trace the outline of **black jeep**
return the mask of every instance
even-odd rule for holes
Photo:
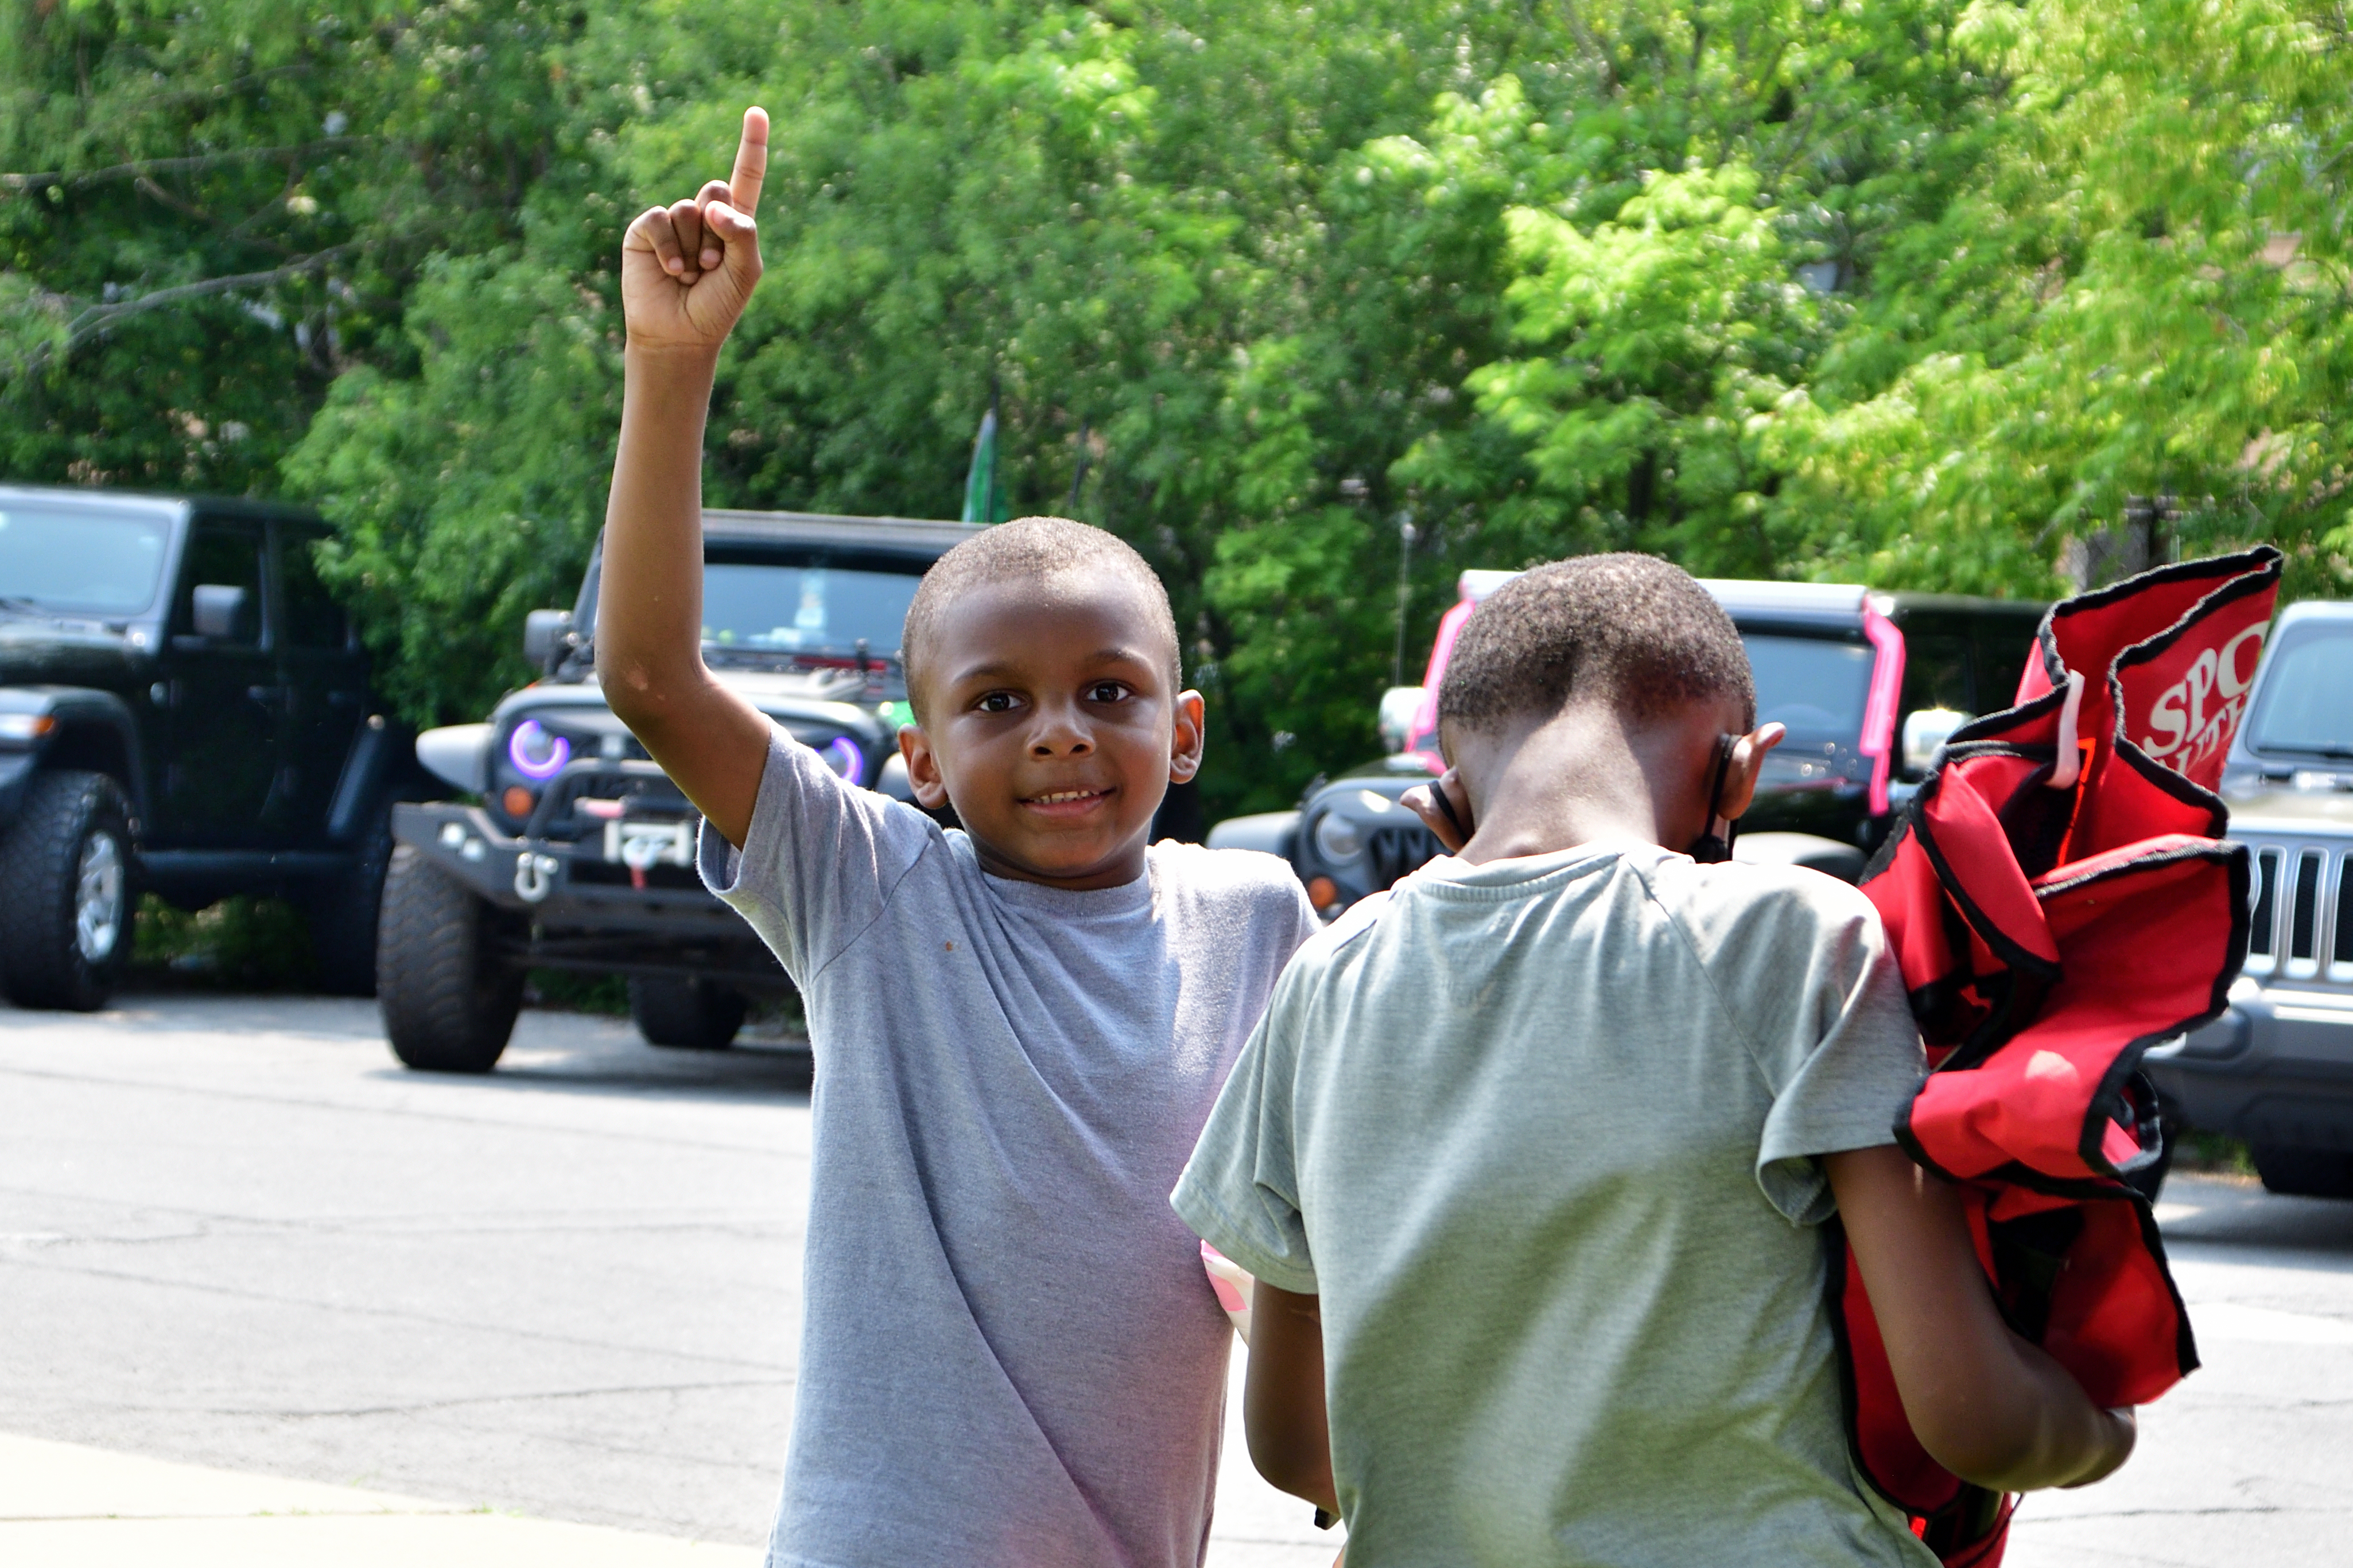
[[[691,864],[698,815],[606,704],[596,677],[593,639],[602,555],[591,559],[574,610],[533,612],[525,647],[547,675],[501,701],[488,721],[427,731],[416,742],[419,761],[470,799],[398,808],[378,950],[379,996],[388,1038],[400,1061],[418,1069],[482,1072],[494,1067],[512,1030],[529,967],[627,976],[631,1014],[642,1036],[654,1046],[715,1049],[733,1040],[752,996],[790,992],[787,978],[746,923],[702,889]],[[705,553],[703,658],[716,674],[857,784],[911,799],[895,732],[910,716],[899,649],[905,612],[923,571],[974,528],[908,520],[710,510],[703,514]]]
[[[1769,757],[1736,843],[1738,859],[1805,865],[1854,881],[1947,737],[1971,716],[2009,707],[2045,606],[2037,603],[1872,591],[1855,585],[1703,579],[1738,626],[1755,674],[1758,721],[1784,722],[1789,736]],[[1402,877],[1439,852],[1438,841],[1398,797],[1445,771],[1438,752],[1434,698],[1457,636],[1474,607],[1514,574],[1471,570],[1461,574],[1458,603],[1440,623],[1423,687],[1392,689],[1380,702],[1380,729],[1393,753],[1310,787],[1299,810],[1229,819],[1209,833],[1212,846],[1265,849],[1289,858],[1326,918]]]
[[[313,569],[311,547],[327,527],[307,511],[242,502],[0,485],[0,984],[19,1006],[99,1008],[130,953],[135,896],[147,889],[190,910],[238,891],[290,896],[305,907],[323,980],[332,989],[364,994],[373,985],[377,897],[389,851],[388,801],[414,781],[407,733],[385,719],[371,691],[366,657]]]

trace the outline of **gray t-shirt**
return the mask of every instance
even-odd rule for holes
[[[796,1420],[769,1562],[778,1567],[1188,1568],[1200,1561],[1209,1522],[1230,1331],[1167,1194],[1284,962],[1316,925],[1293,873],[1276,858],[1166,843],[1152,847],[1146,876],[1108,890],[1074,892],[985,875],[966,837],[885,797],[845,785],[810,750],[779,734],[773,742],[744,852],[704,832],[698,856],[705,882],[754,925],[802,991],[816,1061],[813,1163]]]
[[[1843,1434],[1820,1222],[1834,1210],[1814,1154],[1890,1143],[1894,1118],[1922,1080],[1923,1053],[1876,914],[1857,890],[1803,869],[1696,864],[1663,850],[1580,849],[1475,867],[1441,859],[1345,916],[1297,956],[1218,1104],[1173,1201],[1197,1232],[1271,1285],[1320,1295],[1335,1479],[1349,1529],[1348,1568],[1688,1568],[1693,1563],[1933,1565],[1933,1558],[1853,1475]]]

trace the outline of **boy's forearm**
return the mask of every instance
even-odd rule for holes
[[[2010,1341],[2016,1368],[2010,1378],[2013,1405],[2005,1423],[2010,1439],[2004,1447],[1978,1455],[1964,1478],[1989,1489],[2016,1492],[2088,1484],[2103,1478],[2125,1463],[2133,1447],[2137,1431],[2130,1413],[2105,1410],[2093,1404],[2072,1376],[2045,1352],[2012,1334]]]
[[[703,436],[716,355],[698,351],[648,352],[633,344],[626,353],[623,420],[609,500],[594,646],[600,680],[609,705],[723,836],[740,847],[745,840],[756,798],[768,728],[765,719],[712,679],[701,657],[702,574],[700,482]]]
[[[1318,1298],[1282,1290],[1260,1280],[1253,1290],[1252,1333],[1244,1393],[1245,1430],[1253,1464],[1267,1482],[1334,1515],[1339,1512],[1331,1461]]]
[[[2061,1365],[2013,1333],[2000,1317],[1976,1257],[1957,1192],[1919,1170],[1900,1150],[1889,1146],[1828,1155],[1823,1162],[1883,1336],[1906,1416],[1929,1456],[1955,1474],[1989,1489],[2016,1491],[2083,1484],[2114,1470],[2129,1454],[2134,1437],[2130,1418],[2098,1409]]]
[[[615,711],[638,729],[641,720],[658,726],[682,688],[705,680],[700,652],[702,573],[700,487],[703,434],[717,356],[694,351],[652,353],[632,345],[625,352],[625,392],[621,430],[608,503],[596,640],[599,672]]]

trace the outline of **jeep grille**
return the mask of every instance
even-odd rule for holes
[[[2254,859],[2253,907],[2246,972],[2251,975],[2353,984],[2353,851],[2343,840],[2285,838],[2264,833],[2244,837]]]
[[[1385,889],[1444,851],[1435,836],[1426,827],[1419,826],[1379,828],[1367,835],[1367,849],[1373,874],[1373,888],[1377,890]]]

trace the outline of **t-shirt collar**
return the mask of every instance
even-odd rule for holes
[[[1627,859],[1642,860],[1664,858],[1669,852],[1661,847],[1610,844],[1585,844],[1535,856],[1506,858],[1474,866],[1452,855],[1432,859],[1412,874],[1409,880],[1438,889],[1451,889],[1482,891],[1525,889],[1532,884],[1556,877],[1567,880]]]

